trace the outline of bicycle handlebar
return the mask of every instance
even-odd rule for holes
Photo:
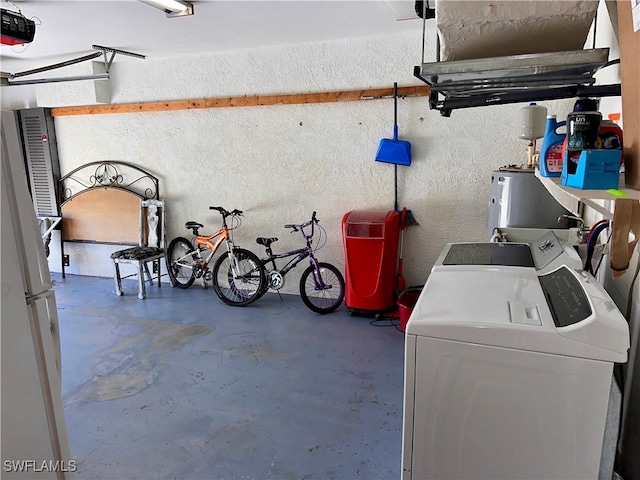
[[[243,211],[236,209],[232,210],[234,211],[229,212],[225,209],[222,207],[218,207],[210,206],[209,209],[218,211],[222,216],[226,218],[227,216],[232,215],[242,216],[243,215]]]
[[[283,226],[286,228],[292,228],[294,233],[300,230],[301,230],[306,227],[312,225],[312,226],[317,223],[319,223],[319,221],[316,217],[316,213],[314,210],[312,214],[311,220],[302,224],[287,224]],[[313,236],[313,227],[312,230],[311,236]]]

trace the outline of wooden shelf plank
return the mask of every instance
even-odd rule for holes
[[[543,177],[537,168],[534,173],[545,187],[558,202],[568,210],[575,214],[579,214],[579,204],[582,203],[597,211],[609,219],[613,219],[613,208],[609,209],[597,202],[599,200],[607,200],[614,201],[620,199],[627,199],[640,200],[640,191],[626,188],[624,188],[624,175],[621,175],[620,185],[619,190],[627,195],[619,196],[609,193],[605,190],[584,190],[568,187],[561,185],[561,179],[557,177]]]

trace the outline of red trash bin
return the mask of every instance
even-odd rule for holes
[[[348,212],[344,216],[342,222],[343,238],[345,258],[345,280],[346,286],[345,303],[350,312],[373,314],[389,311],[396,307],[396,282],[400,228],[400,212],[390,211],[361,210]]]

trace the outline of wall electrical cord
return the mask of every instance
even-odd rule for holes
[[[594,270],[592,266],[592,261],[596,243],[601,232],[610,226],[609,220],[604,220],[595,224],[591,229],[588,236],[587,241],[587,256],[585,262],[584,269],[588,272],[595,276]],[[604,244],[608,243],[609,240]]]
[[[638,278],[640,271],[640,249],[638,249],[638,257],[637,262],[636,269],[631,282],[628,295],[627,309],[626,313],[626,317],[630,322],[631,316],[633,304],[633,295],[635,283]]]
[[[400,328],[400,321],[398,317],[394,316],[386,316],[383,314],[378,314],[375,319],[369,322],[370,325],[376,327],[395,327],[399,332],[404,333]]]

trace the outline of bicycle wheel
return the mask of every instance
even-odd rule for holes
[[[195,251],[190,241],[182,237],[177,237],[171,241],[166,253],[166,259],[168,272],[173,285],[179,288],[185,289],[192,285],[195,279],[194,272],[194,257],[190,254]]]
[[[213,268],[213,286],[216,293],[224,303],[234,306],[245,306],[258,299],[263,291],[265,283],[264,268],[256,255],[248,250],[238,248],[234,248],[232,257],[228,252],[219,257]],[[233,262],[235,257],[238,276],[234,275]]]
[[[303,273],[300,282],[300,293],[303,301],[308,308],[317,313],[324,314],[333,312],[340,306],[343,300],[345,291],[345,283],[342,275],[336,267],[330,264],[319,262],[319,273],[326,288],[322,289],[317,285],[320,279],[316,279],[316,270],[313,265],[307,268]]]

